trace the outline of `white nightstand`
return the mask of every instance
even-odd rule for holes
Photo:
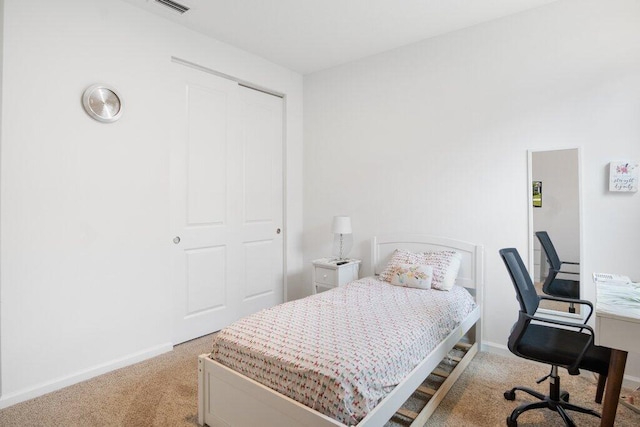
[[[334,258],[324,258],[313,261],[313,269],[312,273],[313,289],[314,294],[320,292],[339,286],[343,285],[358,279],[359,266],[362,260],[352,259],[348,259],[338,260]],[[337,262],[348,261],[344,264],[338,265]]]

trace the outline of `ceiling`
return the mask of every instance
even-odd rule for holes
[[[558,0],[172,0],[191,8],[182,16],[154,0],[123,0],[224,42],[254,54],[302,74],[308,74],[435,36],[460,29],[543,5]]]

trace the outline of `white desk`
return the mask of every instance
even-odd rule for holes
[[[640,353],[640,284],[614,285],[603,283],[596,283],[596,317],[595,344],[611,348],[612,351],[603,404],[601,426],[612,427],[614,423],[628,352]]]

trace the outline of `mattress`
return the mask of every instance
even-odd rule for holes
[[[211,358],[228,367],[274,390],[347,425],[355,425],[370,411],[399,383],[454,329],[472,312],[476,304],[466,289],[455,285],[451,291],[425,290],[393,286],[374,278],[365,278],[326,292],[266,309],[235,322],[215,335]]]

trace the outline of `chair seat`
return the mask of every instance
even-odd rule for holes
[[[579,288],[580,282],[578,281],[566,279],[561,279],[556,277],[543,291],[548,294],[561,297],[572,298],[576,299],[579,298]]]
[[[561,366],[566,368],[573,364],[589,339],[589,335],[580,332],[530,323],[516,347],[512,348],[511,338],[509,344],[510,351],[522,357],[544,363]],[[588,370],[603,375],[607,375],[611,350],[609,348],[591,345],[578,368]]]

